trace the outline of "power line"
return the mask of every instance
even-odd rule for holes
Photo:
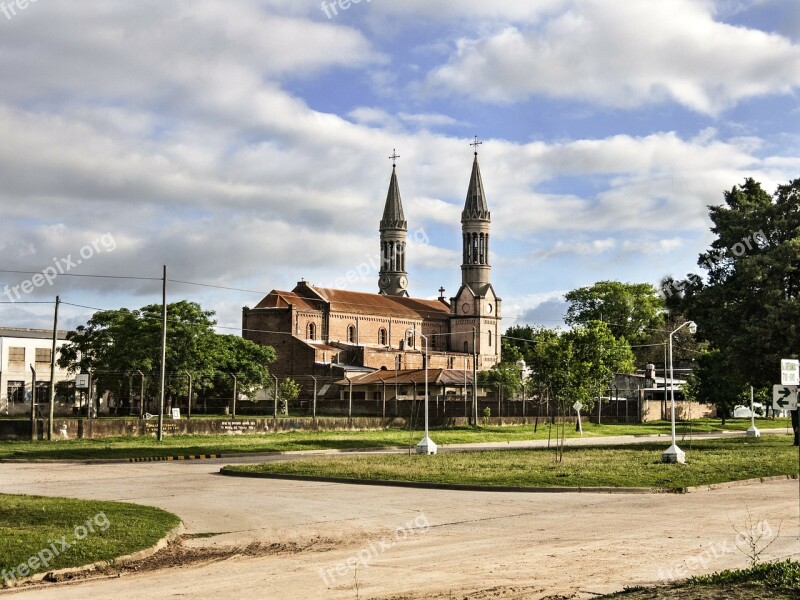
[[[57,277],[89,278],[108,279],[131,280],[154,281],[161,281],[161,278],[150,277],[130,276],[103,275],[89,274],[58,273]],[[42,271],[32,271],[10,270],[0,269],[0,273],[20,274],[29,275],[43,275]]]

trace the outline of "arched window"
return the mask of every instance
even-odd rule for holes
[[[415,336],[414,336],[413,332],[408,334],[406,342],[406,348],[409,349],[413,349],[414,347],[414,341]]]
[[[316,327],[315,323],[311,322],[309,322],[307,328],[307,339],[311,340],[315,340],[316,338]]]
[[[383,346],[387,346],[388,344],[388,338],[387,331],[384,327],[379,330],[378,341],[379,345]]]
[[[488,332],[488,344],[491,348],[492,344],[492,334],[491,330],[489,331]]]
[[[469,353],[469,346],[467,341],[465,341],[464,344],[464,353]]]
[[[433,349],[437,348],[436,347],[436,342],[437,336],[436,334],[432,334],[429,336],[430,346]]]
[[[348,327],[347,334],[347,338],[349,343],[354,344],[356,343],[356,330],[355,326],[351,325]]]

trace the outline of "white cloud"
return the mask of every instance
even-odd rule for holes
[[[319,283],[333,281],[377,251],[377,229],[390,175],[389,153],[398,148],[400,185],[411,232],[424,227],[433,239],[409,255],[412,285],[430,291],[459,282],[460,251],[458,229],[472,158],[467,139],[437,132],[460,129],[469,114],[445,105],[420,105],[354,96],[342,115],[313,108],[319,99],[296,92],[293,84],[344,72],[340,87],[388,75],[383,56],[348,18],[318,22],[303,16],[319,7],[278,0],[223,3],[217,1],[124,3],[99,0],[79,9],[64,3],[39,3],[5,26],[0,41],[0,182],[0,253],[10,267],[37,271],[102,234],[112,232],[119,248],[84,265],[85,272],[158,276],[164,263],[174,276],[208,283],[259,289],[290,288],[300,276]],[[493,221],[493,262],[508,271],[516,257],[529,255],[544,232],[562,241],[558,256],[633,253],[669,251],[671,237],[708,228],[706,205],[720,201],[722,191],[752,174],[770,190],[798,173],[796,152],[763,143],[758,130],[744,129],[733,139],[707,128],[692,136],[668,132],[527,143],[496,137],[481,147],[481,163]],[[569,2],[492,4],[470,0],[462,4],[440,2],[372,3],[369,10],[400,16],[410,10],[420,18],[449,18],[461,11],[464,20],[497,32],[496,22],[513,20],[522,28],[539,19],[545,32]],[[66,279],[57,283],[70,296],[83,294],[101,306],[140,305],[158,298],[158,284]],[[222,291],[206,298],[226,322],[237,322],[236,296]],[[529,283],[519,278],[498,287],[504,297]],[[358,289],[374,289],[373,274]],[[56,288],[36,295],[49,300]],[[643,233],[624,245],[631,232]],[[11,315],[17,324],[25,313]]]
[[[632,0],[609,2],[602,0],[574,0],[545,22],[536,26],[510,25],[498,31],[458,41],[455,54],[448,63],[434,70],[427,81],[431,88],[469,96],[473,99],[503,103],[519,101],[537,95],[575,99],[607,106],[628,108],[671,101],[701,113],[716,114],[744,99],[770,94],[789,94],[800,85],[800,47],[782,36],[715,21],[713,7],[709,2]]]

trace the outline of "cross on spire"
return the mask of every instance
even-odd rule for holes
[[[397,166],[396,165],[396,159],[401,157],[396,153],[396,149],[393,149],[393,155],[389,157],[393,162],[393,167]]]
[[[475,154],[477,157],[477,152],[478,146],[479,146],[483,144],[483,142],[479,141],[479,139],[477,135],[476,135],[473,142],[469,144],[472,148],[473,146],[475,150]]]

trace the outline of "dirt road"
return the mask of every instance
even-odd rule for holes
[[[797,482],[778,482],[682,495],[543,494],[462,492],[229,478],[218,475],[219,467],[233,460],[197,462],[126,464],[0,464],[0,492],[67,496],[90,499],[119,500],[161,507],[182,517],[189,534],[220,534],[185,541],[189,547],[241,549],[241,554],[214,556],[180,566],[31,590],[0,593],[15,598],[72,600],[181,597],[216,600],[227,598],[335,599],[505,598],[588,597],[629,585],[657,583],[664,577],[696,574],[747,565],[747,558],[736,550],[736,530],[748,526],[747,508],[769,538],[781,532],[764,557],[800,557]]]

